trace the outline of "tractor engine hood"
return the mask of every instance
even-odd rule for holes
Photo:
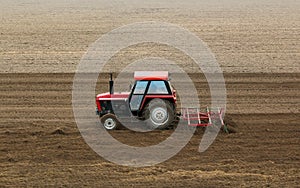
[[[98,100],[124,100],[128,98],[130,93],[131,92],[123,92],[111,94],[108,92],[106,93],[98,94],[96,98]]]

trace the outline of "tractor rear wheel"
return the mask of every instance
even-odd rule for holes
[[[119,128],[120,127],[120,123],[119,122],[114,114],[108,113],[110,114],[107,114],[102,117],[101,118],[100,120],[103,125],[105,129],[110,130],[114,130]]]
[[[175,111],[172,104],[168,101],[160,99],[153,99],[147,104],[144,110],[144,115],[145,119],[150,126],[155,129],[164,129],[171,125],[174,120],[175,115]]]

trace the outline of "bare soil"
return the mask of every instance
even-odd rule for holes
[[[233,134],[221,133],[208,150],[203,153],[197,151],[203,131],[197,131],[187,146],[177,155],[165,162],[151,167],[141,168],[125,167],[110,163],[99,156],[86,144],[80,134],[74,121],[71,103],[71,95],[72,83],[74,74],[0,74],[1,83],[0,92],[1,97],[0,130],[0,139],[1,185],[24,186],[57,185],[80,186],[78,185],[117,186],[190,186],[222,187],[227,186],[283,186],[294,187],[298,185],[300,161],[299,148],[300,139],[299,122],[299,89],[300,74],[225,74],[228,96],[227,114],[237,125],[238,132]],[[114,137],[127,144],[143,146],[153,144],[153,140],[163,140],[173,130],[156,131],[149,133],[138,133],[127,130],[121,130],[110,132]]]
[[[300,131],[299,127],[300,115],[300,68],[299,64],[300,54],[300,2],[295,0],[261,0],[243,1],[227,0],[221,1],[158,1],[141,1],[135,0],[118,2],[107,0],[40,1],[30,0],[12,0],[0,2],[0,167],[0,187],[23,187],[60,186],[77,187],[81,186],[98,187],[133,187],[137,186],[150,187],[299,187],[300,171]],[[208,150],[199,154],[198,149],[203,132],[198,129],[190,142],[181,152],[167,161],[154,166],[143,168],[124,167],[109,162],[100,157],[85,143],[75,123],[72,108],[72,88],[74,73],[81,58],[92,43],[104,34],[123,25],[144,21],[156,21],[173,23],[191,31],[205,42],[214,54],[224,73],[227,92],[227,107],[226,118],[231,119],[236,126],[237,133],[231,134],[220,133]],[[187,72],[195,84],[201,104],[210,105],[210,93],[205,79],[190,58],[172,47],[149,44],[140,44],[120,51],[113,57],[105,68],[105,72],[118,72],[131,62],[150,56],[162,57],[177,63]],[[127,130],[111,131],[111,135],[128,145],[146,146],[165,139],[173,130],[155,131],[145,134]],[[108,74],[98,78],[97,92],[107,92]]]

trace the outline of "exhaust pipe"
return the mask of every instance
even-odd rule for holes
[[[110,77],[109,86],[109,90],[110,94],[114,94],[114,90],[113,86],[114,84],[113,77],[113,73],[110,73]]]

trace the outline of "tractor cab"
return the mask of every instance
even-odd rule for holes
[[[144,106],[148,104],[152,99],[156,98],[168,100],[172,103],[176,103],[176,97],[172,94],[176,92],[172,89],[172,88],[168,80],[168,72],[164,71],[161,71],[157,72],[135,72],[134,79],[135,79],[135,83],[132,89],[128,99],[129,104],[131,111],[134,115],[139,115],[139,112],[143,111]]]
[[[135,81],[130,93],[123,92],[114,94],[113,90],[113,86],[112,75],[109,84],[110,91],[111,92],[97,95],[96,100],[97,108],[96,110],[101,119],[101,121],[106,129],[116,129],[119,123],[117,120],[119,116],[135,116],[140,119],[150,119],[154,127],[165,128],[170,122],[174,117],[176,106],[176,91],[172,87],[169,81],[169,73],[166,71],[136,71],[134,74],[134,79]]]

